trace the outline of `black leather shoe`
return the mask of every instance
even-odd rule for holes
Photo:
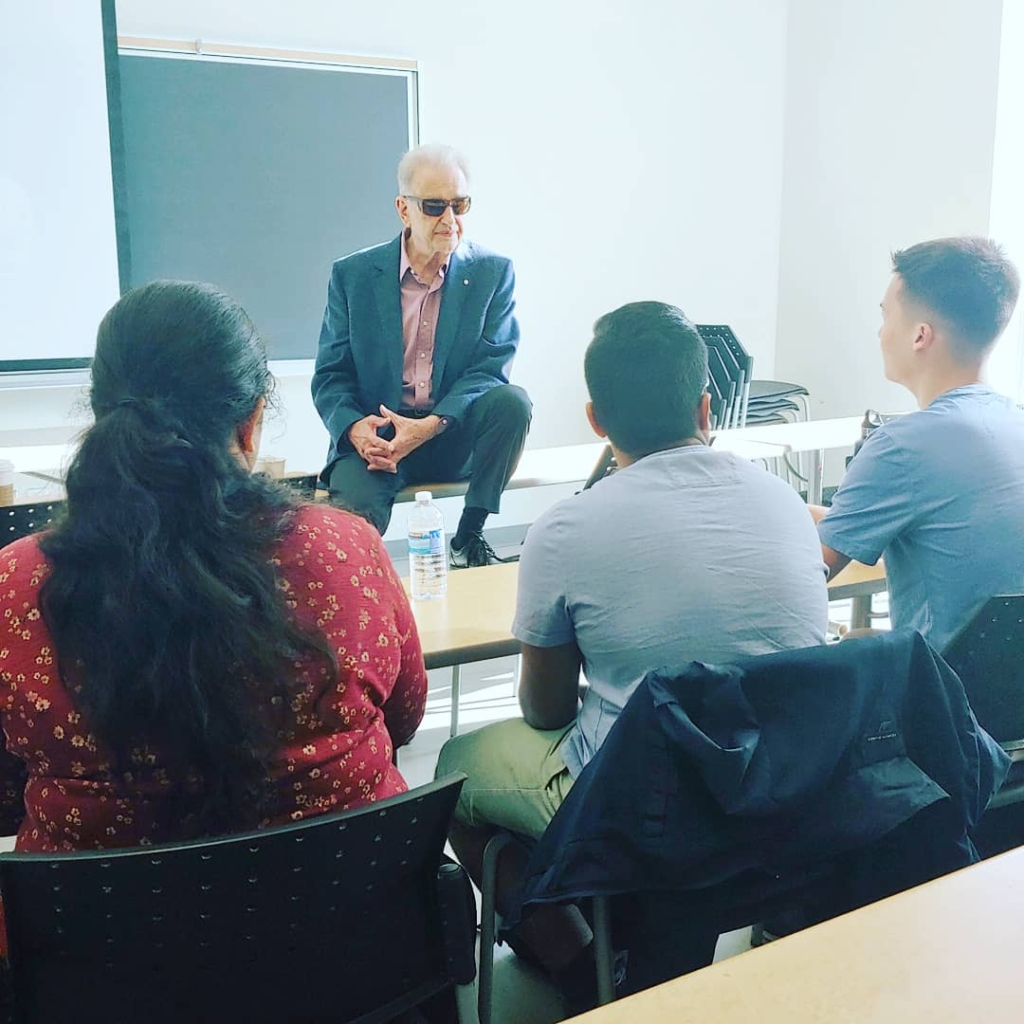
[[[501,557],[494,550],[481,533],[472,533],[464,547],[458,549],[453,542],[450,548],[450,566],[454,569],[483,566],[503,563],[516,560]]]

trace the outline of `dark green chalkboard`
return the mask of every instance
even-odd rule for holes
[[[118,62],[121,144],[113,149],[122,287],[134,287],[159,277],[210,281],[241,301],[266,339],[272,359],[314,358],[331,264],[336,257],[390,238],[401,228],[394,209],[396,163],[415,140],[415,71],[250,59],[233,59],[121,49]]]

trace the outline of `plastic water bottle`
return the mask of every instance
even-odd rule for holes
[[[415,495],[415,505],[410,511],[408,519],[408,539],[411,591],[414,600],[439,598],[445,595],[447,587],[447,572],[448,566],[442,513],[432,502],[431,491],[418,491]]]

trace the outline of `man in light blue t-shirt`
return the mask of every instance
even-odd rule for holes
[[[538,836],[646,673],[661,667],[679,669],[693,661],[727,662],[743,656],[823,643],[827,619],[825,570],[815,529],[796,491],[758,466],[710,447],[707,349],[695,327],[677,308],[653,301],[627,305],[599,319],[585,359],[589,420],[596,433],[610,441],[619,469],[613,476],[553,507],[532,525],[522,549],[514,633],[523,644],[519,698],[524,718],[496,724],[450,740],[440,754],[438,776],[461,770],[468,773],[450,839],[460,859],[477,878],[483,845],[497,825],[525,835]],[[544,942],[544,952],[530,939],[532,951],[558,967],[553,938],[563,922],[541,914],[529,923]],[[590,684],[579,706],[580,669]]]
[[[889,588],[892,625],[916,627],[940,652],[987,598],[1000,593],[1024,591],[1024,411],[980,381],[984,364],[1014,310],[1019,290],[1018,272],[994,243],[981,238],[947,238],[922,243],[893,254],[893,277],[881,302],[882,324],[879,334],[886,376],[912,391],[920,411],[893,419],[872,433],[853,460],[830,509],[814,509],[825,560],[833,576],[852,558],[872,565],[884,554]]]

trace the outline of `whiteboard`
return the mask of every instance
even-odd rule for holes
[[[121,138],[113,137],[113,173],[121,286],[128,289],[161,278],[209,281],[239,300],[251,315],[275,360],[314,358],[333,259],[395,236],[401,226],[394,209],[396,164],[417,136],[416,71],[413,62],[362,61],[353,58],[188,44],[120,40],[116,89]]]
[[[0,37],[0,118],[3,124],[0,165],[0,373],[85,366],[92,352],[98,321],[119,296],[104,60],[104,32],[100,3],[68,3],[64,0],[35,0],[13,6]],[[4,386],[18,383],[17,374],[3,377]]]

